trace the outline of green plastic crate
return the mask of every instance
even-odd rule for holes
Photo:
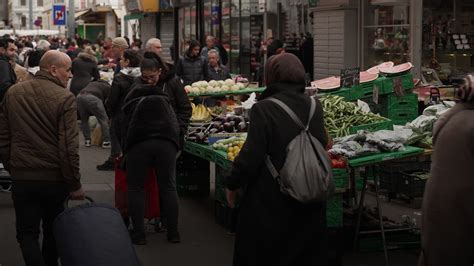
[[[327,201],[327,207],[326,211],[327,219],[327,226],[330,227],[342,227],[343,225],[343,195],[341,192],[340,194],[336,194]]]
[[[405,125],[405,124],[414,120],[418,117],[418,109],[417,107],[415,108],[408,108],[397,110],[391,110],[388,115],[395,125]]]
[[[379,103],[380,107],[379,107],[381,115],[391,118],[391,114],[405,110],[413,111],[414,109],[418,114],[418,95],[413,93],[409,93],[404,96],[397,96],[393,94],[381,97],[381,99]]]
[[[348,183],[349,175],[347,169],[335,169],[333,168],[332,170],[334,182],[336,188],[346,188],[348,187]]]
[[[380,122],[368,124],[350,127],[350,134],[355,134],[360,130],[367,130],[371,132],[374,132],[380,130],[392,130],[393,128],[393,123],[391,120],[387,119],[388,120]]]
[[[359,98],[357,99],[364,99],[362,98],[372,97],[374,88],[374,82],[369,82],[365,83],[362,83],[360,86]]]
[[[414,88],[413,75],[410,73],[409,73],[399,76],[383,77],[379,77],[374,84],[378,85],[379,89],[379,95],[395,93],[394,92],[394,80],[397,79],[401,79],[402,81],[402,86],[403,90],[410,90]]]

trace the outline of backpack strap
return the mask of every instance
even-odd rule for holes
[[[267,99],[279,105],[292,119],[300,128],[304,129],[305,127],[301,120],[298,117],[284,102],[275,98],[273,98]]]
[[[294,111],[289,108],[285,103],[280,100],[273,98],[267,99],[279,105],[292,119],[299,127],[308,131],[310,123],[315,113],[316,107],[316,102],[314,98],[310,96],[311,102],[311,104],[308,119],[306,126],[303,123],[299,118],[294,112]]]
[[[276,169],[271,160],[269,155],[267,155],[265,159],[265,163],[267,167],[267,168],[274,179],[279,183],[279,173]]]

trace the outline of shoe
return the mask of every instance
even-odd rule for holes
[[[168,232],[167,237],[168,242],[173,243],[180,243],[180,236],[178,232],[177,231],[175,232]]]
[[[104,141],[102,144],[102,148],[106,149],[111,148],[111,142],[109,141]]]
[[[91,147],[91,140],[85,140],[85,147]]]
[[[129,231],[129,232],[131,240],[134,245],[146,245],[147,243],[145,233],[139,233],[132,230]]]
[[[99,165],[97,165],[97,170],[104,171],[114,171],[114,163],[112,159],[110,159],[106,160],[103,164]]]

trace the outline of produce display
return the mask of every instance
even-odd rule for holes
[[[236,83],[233,79],[228,79],[224,81],[218,81],[212,80],[208,82],[206,81],[200,81],[193,83],[190,85],[185,86],[185,89],[188,94],[193,94],[197,95],[202,94],[217,93],[230,92],[237,91],[245,89],[246,85],[244,83],[238,82]]]
[[[356,106],[354,103],[346,102],[343,97],[335,96],[325,96],[320,99],[324,112],[325,126],[331,136],[342,137],[350,134],[350,129],[351,127],[387,121],[388,119],[372,113],[366,113],[362,111],[360,107]]]
[[[207,143],[207,141],[209,134],[228,133],[240,133],[247,132],[249,122],[245,120],[245,118],[241,116],[230,115],[226,117],[215,117],[212,121],[207,123],[193,124],[189,127],[187,136],[187,140],[202,144]]]
[[[245,137],[241,136],[243,137],[233,137],[225,139],[220,140],[213,144],[212,147],[217,150],[220,150],[226,152],[228,160],[233,161],[234,161],[235,158],[239,153],[242,147],[245,142]]]
[[[212,118],[211,112],[210,111],[207,107],[202,104],[198,104],[197,107],[195,104],[191,103],[192,108],[192,112],[191,121],[194,122],[206,122],[211,120]]]

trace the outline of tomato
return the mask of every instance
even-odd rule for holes
[[[338,160],[337,159],[333,159],[331,160],[332,166],[332,168],[337,168]]]

